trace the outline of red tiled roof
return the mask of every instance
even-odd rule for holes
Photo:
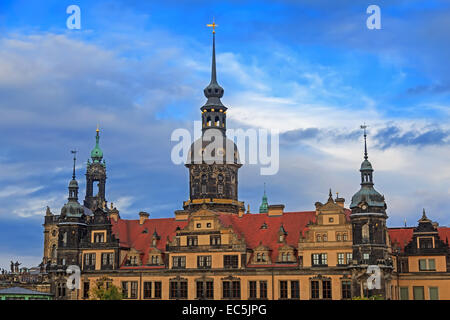
[[[287,244],[296,248],[298,244],[300,233],[306,231],[308,222],[315,222],[316,218],[315,211],[307,211],[305,212],[286,212],[279,216],[270,216],[266,213],[258,214],[246,214],[241,217],[236,215],[222,214],[218,217],[224,226],[231,226],[241,239],[244,239],[248,248],[253,249],[261,244],[267,247],[271,250],[271,256],[272,262],[278,261],[278,248],[285,244],[278,243],[278,234],[281,224],[287,233],[286,240]],[[260,229],[265,222],[267,229]]]
[[[137,250],[141,253],[141,260],[143,264],[146,264],[148,258],[148,254],[151,248],[153,234],[155,230],[160,238],[155,247],[164,253],[167,241],[167,238],[172,239],[176,232],[177,227],[183,228],[187,225],[187,221],[177,221],[173,218],[165,218],[163,219],[148,219],[141,225],[139,224],[139,220],[128,220],[118,219],[117,223],[114,219],[111,219],[113,233],[120,241],[120,247],[133,248]],[[146,233],[143,232],[147,229]]]
[[[414,228],[410,227],[408,228],[392,228],[388,229],[388,231],[391,243],[392,246],[396,245],[397,246],[403,251],[405,246],[411,241],[413,233]]]
[[[403,252],[405,246],[412,240],[414,227],[406,227],[404,228],[389,228],[388,231],[392,246],[398,245]],[[449,239],[450,241],[450,228],[446,227],[438,227],[438,234],[441,240],[445,242]]]

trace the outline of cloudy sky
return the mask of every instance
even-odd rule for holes
[[[335,1],[316,0],[278,1],[148,1],[2,0],[0,6],[0,267],[8,268],[11,258],[29,266],[38,264],[42,258],[43,218],[47,204],[57,214],[66,201],[72,163],[70,149],[79,150],[77,173],[83,198],[85,165],[94,144],[97,122],[101,128],[101,144],[107,164],[107,200],[115,204],[124,218],[136,218],[142,209],[154,217],[171,217],[188,197],[188,175],[186,167],[171,163],[171,133],[178,128],[193,129],[193,121],[201,119],[199,109],[204,103],[203,88],[210,82],[211,32],[206,26],[214,16],[217,23],[217,49],[218,81],[226,90],[222,101],[228,108],[228,128],[275,128],[280,130],[280,170],[275,176],[261,176],[259,165],[246,165],[240,170],[239,196],[254,212],[258,210],[265,182],[270,204],[285,203],[287,211],[313,210],[315,201],[326,201],[329,188],[346,198],[346,206],[359,187],[359,169],[363,156],[363,139],[359,126],[365,122],[368,126],[369,157],[375,169],[375,188],[387,197],[389,226],[415,225],[425,207],[429,217],[443,225],[449,225],[448,204],[450,189],[450,62],[450,4],[445,0]],[[81,8],[81,30],[68,30],[66,8],[74,3]],[[381,30],[368,30],[366,8],[372,4],[381,7]]]

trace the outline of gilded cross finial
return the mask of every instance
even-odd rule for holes
[[[213,33],[215,33],[215,27],[219,26],[216,24],[215,25],[214,19],[213,17],[213,21],[212,24],[207,24],[207,27],[212,27]]]

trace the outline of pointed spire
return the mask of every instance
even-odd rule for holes
[[[367,143],[367,135],[366,131],[367,125],[366,126],[364,122],[364,125],[361,125],[361,129],[363,129],[364,133],[364,146],[365,144],[364,159],[367,160],[368,160]]]
[[[215,45],[215,27],[217,26],[213,20],[213,23],[206,26],[213,28],[213,37],[212,56],[211,75],[211,79],[210,83],[204,90],[205,95],[208,100],[205,106],[216,107],[220,107],[225,108],[219,99],[223,96],[224,90],[217,82],[216,60]]]
[[[101,149],[100,150],[99,141],[100,138],[99,133],[100,131],[98,126],[97,124],[96,135],[96,144],[94,148],[91,152],[91,157],[94,163],[101,162],[101,161],[103,157],[103,153]]]
[[[334,202],[331,187],[329,190],[329,195],[328,202]]]
[[[262,202],[259,209],[259,213],[268,213],[268,201],[266,193],[266,185],[264,182],[264,193],[262,198]]]
[[[72,178],[74,181],[76,177],[75,173],[76,161],[76,155],[77,151],[76,150],[72,150],[71,152],[74,156],[73,161],[74,162],[73,165],[73,174]]]

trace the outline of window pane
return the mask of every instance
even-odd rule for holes
[[[299,281],[291,281],[291,298],[294,299],[299,299],[300,297],[299,285]]]
[[[439,300],[438,287],[430,287],[429,290],[430,300]]]
[[[435,270],[435,259],[429,259],[428,262],[428,270]]]
[[[400,300],[409,300],[409,296],[408,287],[400,287]]]
[[[414,286],[413,288],[414,300],[424,300],[424,287],[422,286]]]
[[[422,271],[427,270],[426,264],[426,260],[424,259],[420,259],[419,262],[419,270]]]

